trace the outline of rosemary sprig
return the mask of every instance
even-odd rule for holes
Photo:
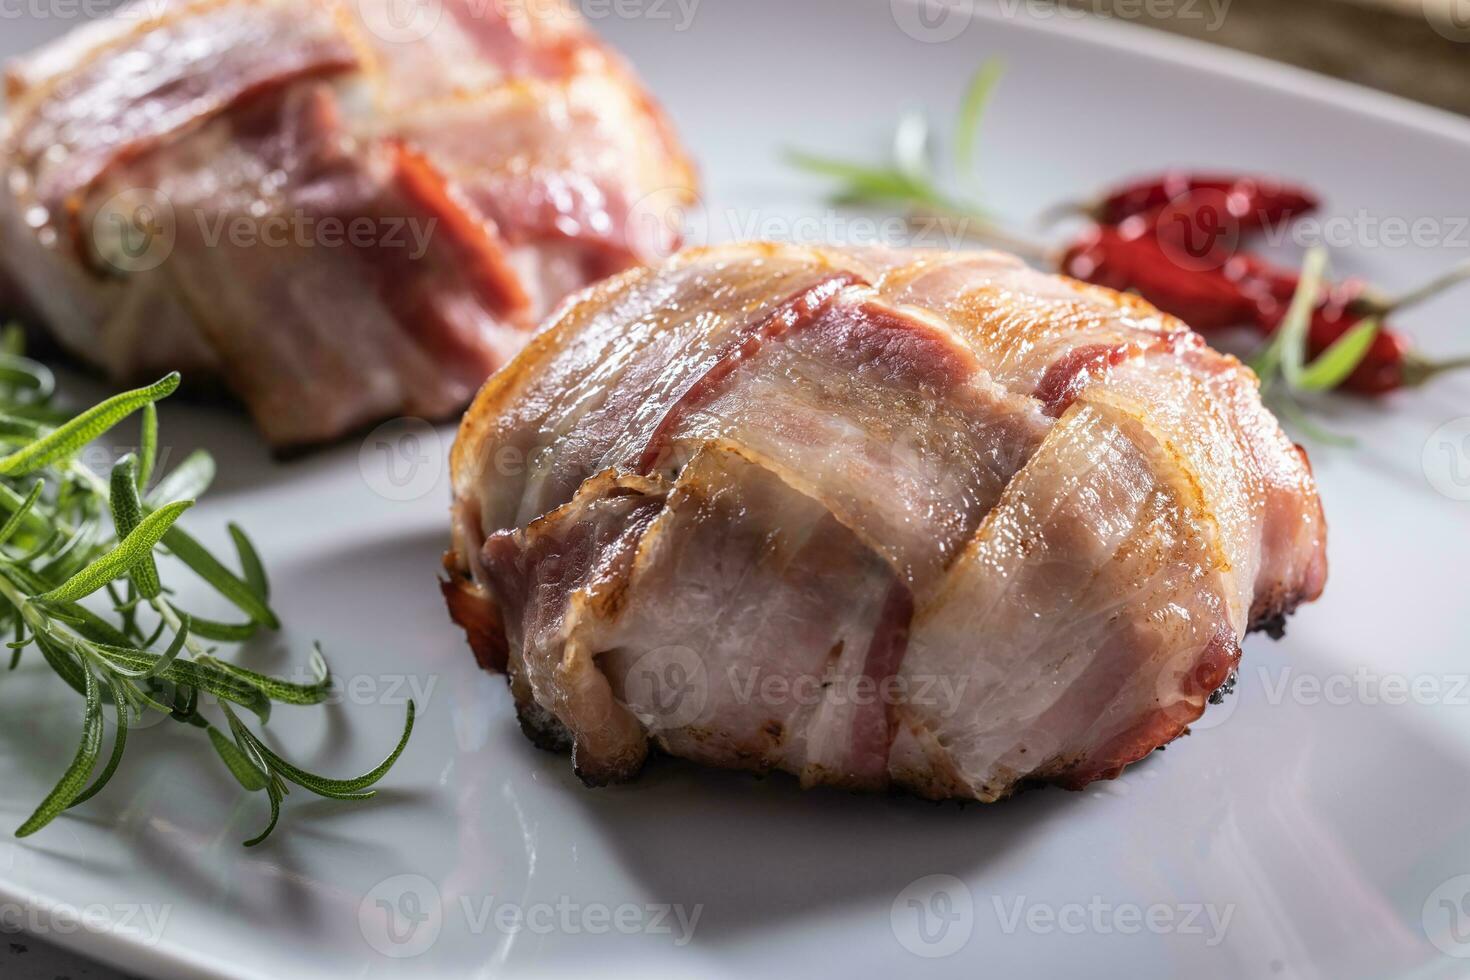
[[[1271,405],[1313,441],[1350,446],[1354,442],[1311,423],[1297,396],[1331,390],[1341,386],[1368,355],[1387,314],[1433,296],[1452,285],[1470,279],[1470,263],[1394,301],[1381,300],[1372,314],[1353,326],[1309,364],[1305,361],[1311,323],[1325,281],[1326,253],[1318,248],[1309,253],[1289,315],[1252,362]],[[895,134],[890,164],[875,166],[792,151],[787,161],[798,168],[839,182],[832,200],[836,205],[903,206],[911,220],[937,218],[965,237],[1002,247],[1043,266],[1052,266],[1056,256],[1043,246],[1005,231],[979,206],[944,189],[934,157],[926,121],[922,115],[910,114],[901,120]],[[975,153],[984,112],[1001,75],[1001,65],[993,61],[982,63],[967,88],[955,127],[953,169],[969,189],[974,191]],[[1465,360],[1435,364],[1411,358],[1405,369],[1410,384],[1436,373],[1466,366]]]
[[[1326,279],[1329,258],[1325,249],[1316,247],[1307,252],[1295,294],[1284,319],[1269,341],[1249,362],[1260,380],[1262,393],[1270,405],[1314,441],[1348,447],[1357,445],[1354,439],[1331,432],[1311,422],[1297,399],[1302,394],[1328,391],[1341,385],[1365,358],[1381,328],[1381,318],[1370,317],[1352,327],[1309,363],[1306,358],[1311,322]]]
[[[927,120],[921,113],[909,113],[901,119],[894,133],[890,163],[878,165],[857,163],[795,150],[786,153],[789,164],[806,172],[835,180],[838,186],[831,199],[835,205],[904,207],[911,221],[937,221],[964,237],[985,241],[1039,262],[1047,260],[1047,253],[1035,243],[1007,232],[985,209],[964,195],[951,193],[944,188]],[[953,151],[953,168],[973,189],[976,151],[982,118],[1003,70],[998,61],[987,61],[975,72],[961,102]]]
[[[248,791],[267,794],[270,822],[247,846],[259,844],[275,829],[290,784],[330,799],[364,800],[402,754],[413,729],[416,706],[410,701],[400,741],[383,763],[355,779],[335,780],[305,771],[284,760],[241,720],[236,709],[246,709],[265,724],[273,703],[314,706],[327,700],[333,680],[319,651],[312,651],[313,679],[307,684],[288,683],[228,663],[199,641],[243,642],[261,629],[278,629],[262,561],[246,534],[234,524],[228,527],[241,572],[234,572],[176,524],[214,476],[209,454],[196,452],[149,489],[157,457],[157,402],[178,388],[178,375],[113,397],[69,419],[54,404],[55,384],[48,369],[24,357],[19,332],[12,328],[0,338],[0,635],[13,634],[9,667],[13,671],[31,648],[84,700],[83,730],[76,754],[54,788],[16,832],[19,837],[36,833],[68,809],[90,800],[107,785],[121,763],[130,728],[148,711],[162,712],[178,723],[203,730],[227,771]],[[246,620],[240,624],[214,623],[178,608],[160,576],[156,555],[172,555],[239,610]],[[78,458],[87,445],[135,413],[142,415],[138,453],[122,457],[105,478]],[[111,705],[115,728],[111,751],[102,766],[105,708]]]

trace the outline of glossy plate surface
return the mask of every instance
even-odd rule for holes
[[[1335,404],[1324,423],[1359,437],[1358,449],[1312,448],[1333,532],[1328,596],[1296,617],[1286,641],[1250,640],[1235,697],[1207,714],[1198,734],[1086,793],[1036,792],[988,809],[800,790],[787,778],[760,780],[660,763],[635,787],[584,791],[564,760],[535,751],[518,733],[502,681],[476,672],[433,582],[446,537],[444,456],[453,432],[402,426],[290,465],[271,462],[245,423],[226,409],[167,405],[162,432],[175,459],[200,444],[221,456],[222,481],[189,525],[214,544],[231,518],[252,530],[273,571],[276,602],[289,631],[250,652],[251,666],[299,671],[311,638],[320,638],[342,682],[344,703],[326,712],[282,708],[270,729],[319,772],[370,765],[388,748],[410,693],[423,709],[417,736],[378,801],[355,806],[291,796],[281,831],[259,850],[238,846],[264,822],[265,801],[236,792],[203,740],[161,724],[141,734],[109,793],[24,843],[0,836],[0,901],[30,929],[146,976],[257,978],[539,976],[976,976],[1312,977],[1461,976],[1470,962],[1470,603],[1464,599],[1470,527],[1470,383],[1454,380],[1377,405]],[[984,128],[981,181],[992,209],[1022,226],[1047,207],[1125,175],[1179,162],[1302,177],[1326,194],[1339,270],[1403,289],[1470,255],[1464,187],[1470,167],[1470,123],[1297,72],[1167,39],[1136,27],[1038,15],[1039,3],[920,18],[903,0],[653,0],[585,5],[674,114],[708,181],[700,236],[863,239],[897,232],[825,210],[822,184],[788,170],[780,155],[791,146],[864,158],[883,152],[891,122],[911,107],[948,121],[969,74],[984,57],[1003,56],[1008,69]],[[69,759],[81,704],[32,660],[0,683],[0,828],[16,827]],[[1470,295],[1460,294],[1403,318],[1431,354],[1470,351]],[[73,22],[7,20],[0,48],[8,55]]]

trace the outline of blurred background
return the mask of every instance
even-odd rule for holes
[[[1199,0],[1193,9],[1188,3],[1157,3],[1152,0],[1059,0],[1061,5],[1092,14],[1135,23],[1262,56],[1464,114],[1470,113],[1470,0]]]

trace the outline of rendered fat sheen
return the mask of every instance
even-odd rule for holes
[[[1306,460],[1261,405],[1251,372],[1138,300],[1034,272],[1010,257],[745,245],[684,253],[657,270],[591,289],[480,394],[454,447],[455,547],[448,559],[450,606],[482,651],[498,629],[523,725],[542,744],[571,746],[577,771],[591,784],[633,779],[652,747],[711,766],[793,772],[805,783],[995,801],[1032,781],[1075,787],[1110,776],[1184,732],[1235,667],[1246,631],[1319,595],[1325,580],[1325,526]],[[537,465],[508,472],[505,449]]]
[[[271,445],[288,450],[328,441],[389,417],[447,418],[461,410],[488,376],[512,358],[555,304],[590,283],[669,253],[678,236],[640,211],[681,205],[693,195],[694,177],[657,106],[563,0],[526,4],[442,0],[428,35],[406,44],[382,36],[399,15],[393,0],[137,0],[6,66],[6,101],[0,131],[0,317],[23,314],[53,332],[64,347],[121,382],[144,382],[178,369],[192,385],[220,381],[247,406]]]

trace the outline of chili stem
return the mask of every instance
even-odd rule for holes
[[[1459,370],[1470,369],[1470,355],[1439,361],[1432,360],[1413,354],[1407,355],[1402,367],[1403,385],[1407,387],[1418,387],[1438,375]]]
[[[1380,312],[1385,315],[1398,312],[1419,304],[1435,297],[1446,290],[1470,279],[1470,260],[1439,276],[1427,283],[1383,304]]]

